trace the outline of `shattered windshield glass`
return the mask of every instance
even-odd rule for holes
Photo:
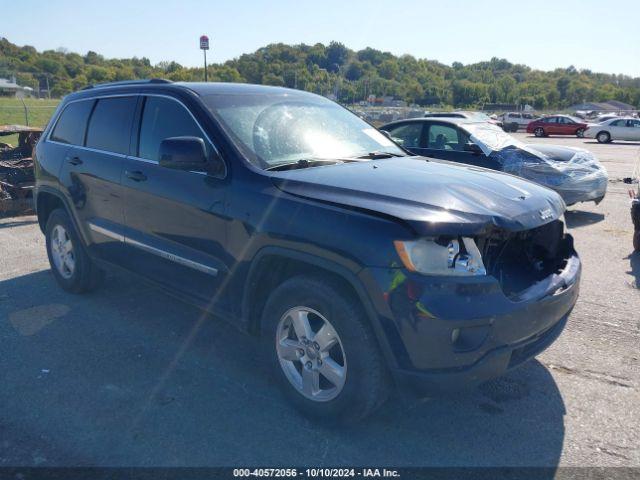
[[[479,146],[487,156],[493,151],[500,150],[508,146],[515,146],[519,148],[527,147],[526,145],[511,136],[498,126],[490,123],[475,123],[462,125],[462,128],[470,134],[471,140]]]

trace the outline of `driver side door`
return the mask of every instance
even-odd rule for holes
[[[452,124],[441,122],[426,122],[423,140],[426,147],[423,155],[444,160],[487,168],[497,169],[497,164],[495,164],[481,151],[467,151],[467,144],[471,142],[469,134],[457,126]]]

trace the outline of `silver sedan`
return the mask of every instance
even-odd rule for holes
[[[598,124],[589,124],[588,128],[584,131],[584,138],[594,138],[600,143],[608,143],[615,140],[640,141],[640,119],[631,117],[622,117],[608,120]]]

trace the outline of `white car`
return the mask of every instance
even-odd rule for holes
[[[501,120],[503,125],[503,129],[508,132],[515,132],[519,129],[527,128],[526,127],[530,121],[531,122],[538,117],[531,113],[525,112],[508,112],[499,117]]]
[[[594,138],[600,143],[607,143],[616,140],[640,141],[640,119],[631,117],[624,117],[611,119],[598,124],[589,124],[584,133],[584,138]]]

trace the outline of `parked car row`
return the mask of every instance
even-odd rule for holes
[[[348,110],[323,97],[298,90],[243,84],[179,83],[155,80],[98,85],[65,97],[36,145],[35,159],[37,215],[54,278],[67,292],[80,293],[96,289],[110,267],[131,272],[261,338],[265,354],[259,358],[270,366],[285,395],[306,414],[332,421],[354,421],[372,412],[384,402],[393,384],[431,391],[474,385],[512,370],[547,348],[560,334],[578,297],[581,263],[562,219],[567,202],[602,199],[606,183],[584,194],[584,186],[607,175],[594,158],[579,150],[539,150],[517,143],[494,124],[465,119],[424,118],[387,126],[396,143]]]
[[[457,111],[459,112],[441,112],[424,114],[426,118],[463,119],[479,122],[485,122],[500,126],[506,132],[517,132],[520,128],[537,137],[543,137],[559,135],[569,135],[579,137],[595,138],[599,143],[606,143],[617,140],[634,141],[640,140],[640,119],[631,116],[623,117],[615,115],[605,115],[597,118],[597,123],[589,123],[575,116],[557,114],[537,117],[533,113],[525,112],[507,112],[494,119],[481,112]]]

